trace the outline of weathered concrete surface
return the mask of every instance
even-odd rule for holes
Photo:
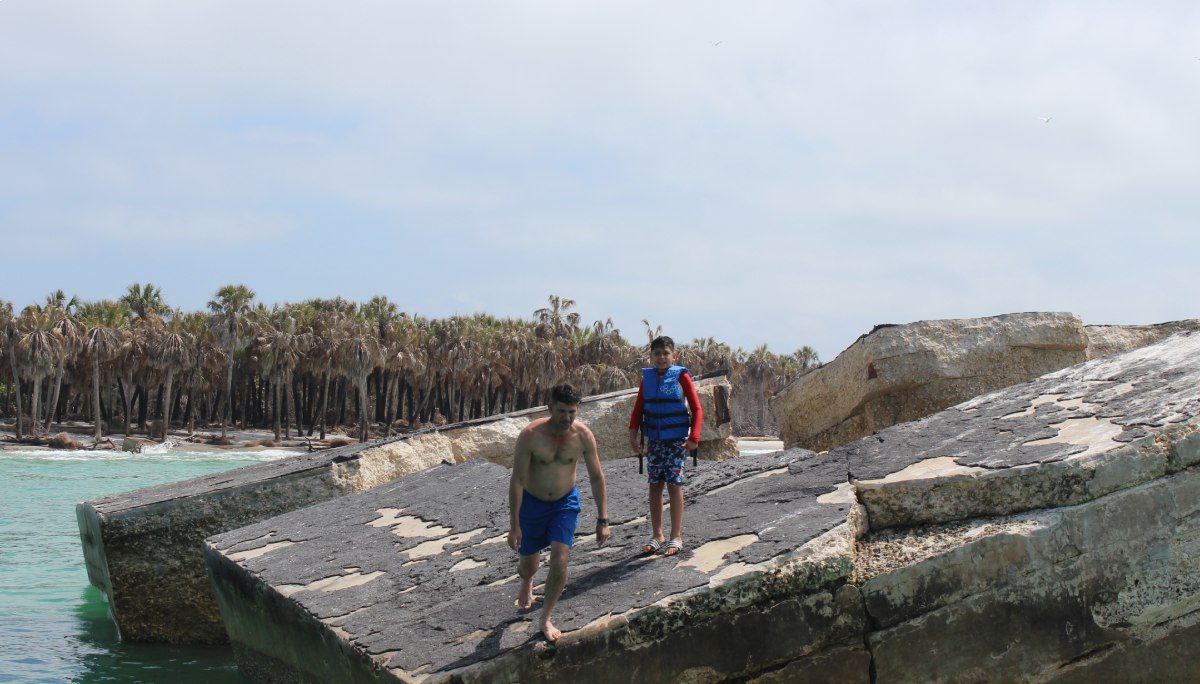
[[[288,679],[388,681],[425,677],[432,681],[562,681],[576,676],[588,681],[705,681],[758,672],[777,666],[843,668],[841,660],[822,665],[794,661],[832,651],[863,651],[861,602],[856,589],[847,587],[853,536],[846,521],[852,502],[818,500],[845,482],[845,465],[795,450],[702,465],[687,488],[686,550],[676,558],[638,556],[647,534],[645,481],[632,459],[606,463],[614,534],[609,546],[594,546],[594,508],[587,490],[567,588],[556,612],[556,624],[568,633],[552,653],[541,644],[531,615],[519,615],[514,606],[516,554],[506,546],[508,469],[480,462],[441,466],[365,492],[271,519],[208,539],[205,556],[241,667],[270,682]]]
[[[1188,654],[1200,631],[1200,428],[1200,334],[1189,334],[1125,354],[1099,359],[967,402],[914,423],[895,426],[827,454],[845,460],[872,533],[858,545],[856,576],[872,626],[867,641],[879,681],[1120,681],[1197,680],[1200,664]]]
[[[515,555],[504,546],[506,471],[485,462],[441,466],[360,494],[281,516],[207,540],[204,554],[242,667],[261,681],[759,681],[1196,681],[1200,663],[1191,653],[1200,625],[1200,334],[1184,334],[1146,348],[1084,363],[986,396],[819,455],[797,450],[704,465],[689,486],[685,533],[690,545],[676,561],[635,557],[645,533],[645,486],[631,463],[608,463],[614,544],[601,550],[581,535],[556,623],[567,632],[555,648],[540,644],[531,617],[515,612]],[[580,531],[591,531],[594,511],[586,501]]]
[[[1200,318],[1183,320],[1149,325],[1086,325],[1085,329],[1088,337],[1088,359],[1094,359],[1121,353],[1160,342],[1173,335],[1182,332],[1193,332],[1200,331]]]
[[[823,451],[860,438],[894,424],[915,420],[979,395],[1022,382],[1088,360],[1155,343],[1176,332],[1200,329],[1200,319],[1146,326],[1084,326],[1077,316],[1067,313],[1022,313],[972,319],[923,321],[897,326],[877,326],[824,366],[794,381],[771,401],[785,444]]]
[[[223,643],[228,640],[202,564],[201,543],[204,538],[299,508],[366,489],[449,460],[457,463],[474,457],[506,461],[521,427],[544,413],[544,407],[518,413],[445,426],[382,441],[333,449],[98,499],[77,505],[77,516],[89,581],[107,594],[110,610],[124,640],[181,643]],[[603,458],[628,455],[627,423],[636,389],[585,398],[580,416],[597,430]],[[725,377],[698,378],[697,386],[707,415],[700,450],[701,458],[720,459],[737,453],[736,440],[730,435],[729,386]]]
[[[862,546],[863,564],[874,555],[886,557],[899,548],[942,547],[946,550],[913,565],[895,568],[866,580],[861,589],[874,629],[867,638],[880,681],[1196,681],[1200,668],[1194,657],[1200,611],[1200,528],[1196,524],[1200,475],[1193,468],[1078,505],[964,524],[907,530],[903,536],[876,535]]]

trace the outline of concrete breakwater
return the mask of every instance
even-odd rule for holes
[[[532,616],[515,612],[515,556],[504,546],[506,470],[486,462],[446,464],[389,484],[213,536],[205,542],[204,556],[241,668],[259,681],[640,681],[1039,681],[1197,678],[1200,669],[1188,652],[1200,634],[1200,468],[1200,334],[1184,334],[1144,348],[1071,367],[874,434],[823,454],[798,449],[701,466],[688,488],[687,547],[677,558],[640,558],[646,490],[632,463],[609,462],[614,540],[600,549],[581,535],[556,622],[566,633],[554,648],[541,643]],[[593,512],[586,503],[580,531],[590,531]]]
[[[228,639],[201,559],[202,540],[212,535],[242,527],[280,514],[361,491],[447,461],[457,463],[478,458],[507,463],[520,428],[546,412],[539,408],[425,430],[386,440],[343,447],[254,465],[232,471],[80,503],[76,510],[89,581],[107,595],[110,611],[126,641],[224,644]],[[580,415],[595,431],[603,459],[627,455],[627,424],[636,389],[585,398]],[[737,447],[730,428],[729,383],[722,374],[698,378],[697,386],[707,417],[701,439],[700,457],[717,461],[737,454]]]

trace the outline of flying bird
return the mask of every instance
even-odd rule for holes
[[[720,45],[722,41],[717,41],[713,43],[714,46],[718,46]]]
[[[1048,124],[1053,118],[1053,116],[1049,116],[1045,117],[1041,117],[1042,122]]]

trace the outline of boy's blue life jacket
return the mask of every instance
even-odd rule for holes
[[[688,409],[679,381],[680,374],[689,371],[684,366],[672,366],[660,377],[654,368],[643,368],[643,408],[642,433],[648,439],[663,441],[681,441],[688,438],[691,424]]]

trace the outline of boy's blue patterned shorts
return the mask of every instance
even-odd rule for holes
[[[684,441],[661,441],[652,439],[647,441],[647,471],[649,484],[665,483],[669,485],[684,485],[683,469],[687,454]]]

